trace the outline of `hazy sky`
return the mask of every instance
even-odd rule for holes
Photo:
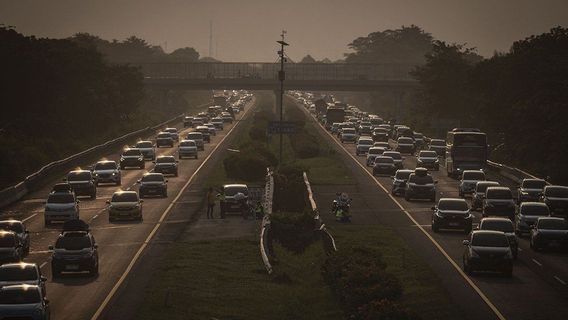
[[[214,56],[225,61],[276,61],[277,40],[282,29],[287,30],[287,41],[291,44],[288,55],[296,61],[308,53],[319,59],[324,58],[339,59],[348,51],[347,44],[357,37],[366,35],[371,32],[413,24],[420,26],[437,38],[451,42],[466,43],[470,46],[477,47],[480,54],[490,56],[495,50],[506,51],[514,41],[530,35],[544,32],[555,26],[568,26],[568,0],[311,0],[100,0],[0,0],[0,23],[14,25],[19,32],[45,37],[67,37],[77,32],[88,32],[106,39],[123,39],[131,35],[142,37],[151,43],[165,47],[166,41],[168,52],[180,47],[190,46],[196,48],[202,56],[208,55],[209,41],[209,20],[213,21],[213,42]]]

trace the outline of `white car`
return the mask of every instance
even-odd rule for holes
[[[44,215],[45,226],[49,226],[52,221],[66,221],[75,219],[79,219],[80,208],[79,207],[79,201],[76,197],[74,193],[70,192],[54,192],[49,194],[48,198],[45,204],[45,208]]]
[[[187,140],[192,140],[194,141],[196,145],[198,150],[204,150],[204,140],[203,135],[201,132],[197,132],[195,131],[187,134],[186,139]]]
[[[372,138],[368,137],[360,137],[357,142],[356,151],[356,155],[361,155],[361,154],[365,155],[373,145],[374,142],[373,142]]]
[[[172,137],[175,141],[179,141],[179,133],[177,128],[167,128],[162,131],[170,133]]]
[[[383,156],[389,157],[393,158],[395,165],[396,168],[399,169],[403,169],[403,162],[404,158],[402,157],[400,152],[396,151],[385,151],[383,154]]]
[[[135,146],[134,148],[139,149],[142,153],[145,160],[151,160],[151,161],[155,160],[156,156],[155,148],[154,144],[150,141],[138,141]]]
[[[179,143],[178,150],[178,155],[180,160],[184,157],[193,157],[196,159],[198,158],[198,154],[197,145],[195,141],[191,140],[183,140]]]
[[[367,155],[367,160],[366,162],[367,166],[373,166],[375,158],[381,155],[386,151],[385,148],[381,147],[371,147],[368,152]]]

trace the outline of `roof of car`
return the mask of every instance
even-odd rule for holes
[[[89,236],[89,232],[87,231],[64,231],[58,236],[61,237],[84,237]]]
[[[11,236],[15,236],[15,233],[13,231],[1,230],[0,231],[0,237]]]
[[[151,176],[159,176],[163,177],[163,174],[162,173],[148,172],[150,173],[146,173],[142,176],[144,177]]]
[[[79,169],[77,170],[73,170],[69,172],[69,174],[73,174],[86,173],[90,173],[90,171],[88,170]]]
[[[115,194],[137,194],[137,192],[136,191],[124,190],[121,190],[114,192],[113,196]]]
[[[535,206],[542,207],[548,207],[546,203],[542,202],[522,202],[519,207],[532,206],[537,207]]]
[[[37,266],[35,263],[21,262],[16,262],[14,263],[7,263],[0,265],[0,269],[9,268],[19,268],[23,269],[30,268],[36,268],[37,270]]]
[[[511,191],[510,188],[502,186],[491,186],[487,188],[487,191],[493,190],[510,191]]]
[[[116,161],[112,160],[103,160],[99,161],[95,164],[101,164],[112,163],[116,164]]]
[[[152,141],[146,140],[141,140],[137,142],[137,144],[140,143],[152,143]]]
[[[480,220],[480,223],[486,221],[507,221],[511,223],[513,222],[508,218],[500,217],[485,217]]]
[[[472,235],[481,234],[487,234],[500,235],[505,236],[505,235],[502,231],[486,230],[474,230],[473,232],[472,230]]]
[[[40,286],[35,285],[23,284],[15,284],[17,285],[12,285],[4,286],[0,288],[1,291],[21,291],[34,290],[41,291],[39,287]]]
[[[543,179],[533,178],[526,178],[522,180],[522,182],[529,181],[541,182],[541,181],[543,182],[547,182]]]
[[[227,185],[223,185],[223,188],[240,187],[244,187],[248,188],[249,187],[245,184],[225,184]]]
[[[476,181],[476,186],[479,185],[488,185],[499,186],[499,183],[494,181],[478,181],[477,183]]]
[[[548,189],[568,189],[568,186],[552,185],[547,185],[549,186],[545,186],[545,190]]]
[[[566,221],[566,219],[561,217],[539,217],[538,220],[553,220],[562,221]]]
[[[448,201],[464,202],[468,203],[467,202],[465,199],[461,198],[441,198],[440,197],[439,202]]]
[[[7,219],[5,220],[0,220],[0,223],[19,224],[23,224],[23,222],[19,220],[13,219]]]
[[[160,155],[162,156],[158,156],[157,159],[171,159],[175,160],[175,157],[174,156],[166,155]]]

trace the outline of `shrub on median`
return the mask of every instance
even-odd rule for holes
[[[316,237],[314,232],[315,222],[312,214],[307,212],[297,213],[285,212],[273,213],[271,219],[271,230],[274,240],[279,242],[283,247],[295,253],[301,253],[311,244],[315,241]]]

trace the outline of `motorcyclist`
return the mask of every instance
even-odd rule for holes
[[[333,206],[332,210],[333,214],[335,214],[337,221],[349,221],[350,217],[349,208],[351,200],[348,194],[344,192],[340,193],[337,193],[337,199],[333,201]]]

